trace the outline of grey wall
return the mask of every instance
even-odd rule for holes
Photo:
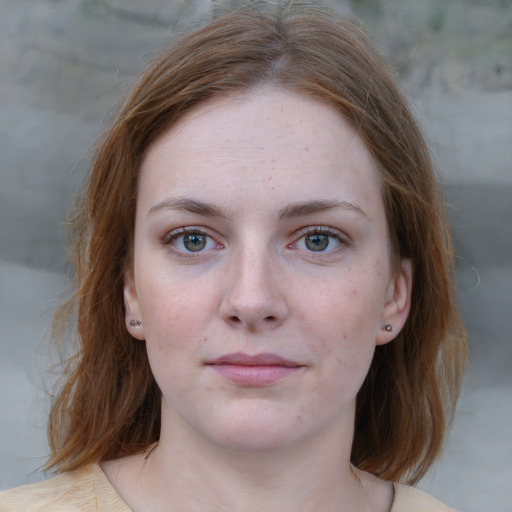
[[[158,0],[0,0],[0,489],[42,478],[36,469],[43,463],[46,451],[44,418],[48,405],[41,374],[48,363],[47,345],[39,344],[48,326],[56,300],[67,282],[63,227],[72,196],[85,171],[94,141],[108,121],[122,92],[145,62],[179,28],[211,11],[212,5],[207,0],[192,0],[187,3]],[[508,0],[342,0],[334,3],[342,12],[359,16],[397,69],[414,109],[426,132],[451,209],[450,214],[459,257],[457,274],[461,305],[470,334],[472,365],[444,457],[422,485],[460,510],[512,511],[512,433],[512,341],[508,322],[512,312],[512,31],[512,2]]]

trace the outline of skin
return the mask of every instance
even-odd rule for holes
[[[366,375],[376,346],[392,341],[407,319],[411,289],[411,264],[403,260],[397,273],[392,273],[385,213],[377,168],[361,139],[336,111],[314,99],[299,94],[270,88],[201,103],[155,142],[143,160],[136,216],[133,268],[125,275],[126,326],[132,335],[146,344],[152,370],[163,394],[161,440],[147,460],[141,455],[104,463],[103,469],[122,497],[133,510],[163,510],[171,502],[179,510],[295,510],[389,510],[392,497],[391,485],[351,468],[350,458],[356,395]],[[248,377],[244,367],[233,381],[215,361],[230,354],[252,355],[272,353],[293,365],[268,381],[266,369],[256,368]],[[132,318],[142,321],[141,327],[130,325]],[[393,333],[383,329],[385,324],[393,325]]]

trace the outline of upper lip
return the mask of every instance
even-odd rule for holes
[[[207,362],[208,365],[225,364],[251,366],[279,366],[298,367],[302,365],[295,361],[286,359],[276,354],[270,353],[261,353],[253,355],[246,354],[240,352],[228,354]]]

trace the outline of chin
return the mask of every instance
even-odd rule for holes
[[[226,449],[243,452],[264,452],[285,449],[301,439],[307,437],[312,434],[304,423],[300,415],[292,414],[282,411],[270,411],[257,408],[243,410],[239,410],[227,413],[217,418],[218,422],[208,424],[208,428],[203,430],[203,435],[209,437],[215,444]]]
[[[292,437],[290,431],[279,430],[274,427],[268,428],[265,426],[258,426],[255,428],[243,428],[235,429],[231,428],[226,432],[219,436],[215,436],[214,442],[219,446],[227,450],[238,452],[262,452],[275,452],[288,447],[293,444],[295,436]]]

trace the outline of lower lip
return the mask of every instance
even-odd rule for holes
[[[272,365],[248,365],[226,364],[216,364],[211,365],[213,369],[227,379],[239,385],[252,386],[261,386],[271,384],[287,377],[298,371],[302,367],[298,366]]]

